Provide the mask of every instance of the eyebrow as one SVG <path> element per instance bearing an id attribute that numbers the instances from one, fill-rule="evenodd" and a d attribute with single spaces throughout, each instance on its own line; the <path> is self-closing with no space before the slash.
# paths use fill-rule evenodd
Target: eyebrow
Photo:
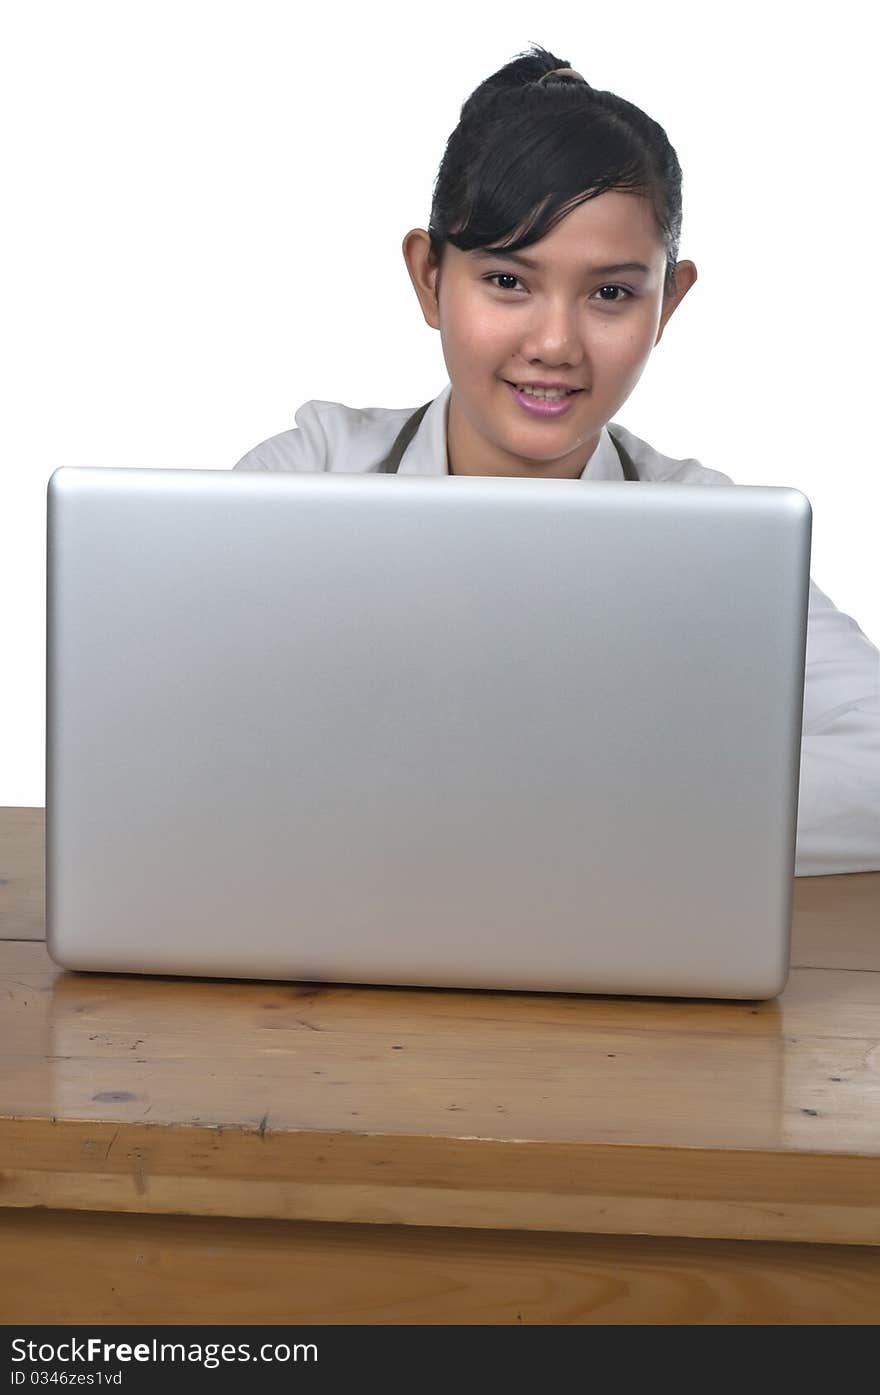
<path id="1" fill-rule="evenodd" d="M 472 255 L 481 260 L 505 260 L 525 267 L 529 269 L 541 269 L 541 263 L 521 254 L 483 248 L 477 248 L 472 250 Z M 607 275 L 633 271 L 651 274 L 651 268 L 643 263 L 634 261 L 585 268 L 588 274 Z"/>

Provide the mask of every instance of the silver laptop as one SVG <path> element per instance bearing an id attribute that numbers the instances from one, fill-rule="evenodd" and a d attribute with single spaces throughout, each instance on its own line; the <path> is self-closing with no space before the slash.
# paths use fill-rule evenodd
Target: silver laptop
<path id="1" fill-rule="evenodd" d="M 48 481 L 46 876 L 48 950 L 64 968 L 135 973 L 691 997 L 769 998 L 781 991 L 788 973 L 809 580 L 811 506 L 795 488 L 493 478 L 62 467 Z"/>

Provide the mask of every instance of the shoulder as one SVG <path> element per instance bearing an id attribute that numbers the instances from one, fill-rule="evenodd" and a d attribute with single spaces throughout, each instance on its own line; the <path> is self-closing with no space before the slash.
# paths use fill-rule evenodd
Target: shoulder
<path id="1" fill-rule="evenodd" d="M 617 422 L 610 422 L 611 433 L 620 439 L 623 446 L 632 458 L 640 480 L 647 482 L 669 482 L 707 484 L 734 484 L 733 480 L 722 472 L 706 467 L 694 458 L 678 459 L 666 456 Z"/>
<path id="2" fill-rule="evenodd" d="M 340 403 L 316 399 L 304 403 L 295 413 L 295 427 L 271 437 L 256 446 L 238 461 L 234 469 L 299 472 L 320 471 L 356 473 L 373 471 L 387 452 L 413 408 L 356 408 Z"/>

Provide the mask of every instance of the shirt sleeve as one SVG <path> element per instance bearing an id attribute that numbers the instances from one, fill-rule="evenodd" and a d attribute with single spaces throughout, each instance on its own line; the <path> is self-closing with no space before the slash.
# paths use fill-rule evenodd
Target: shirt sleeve
<path id="1" fill-rule="evenodd" d="M 270 438 L 259 444 L 241 458 L 233 468 L 237 470 L 293 472 L 323 471 L 327 469 L 328 444 L 316 400 L 302 405 L 295 414 L 295 427 Z"/>
<path id="2" fill-rule="evenodd" d="M 795 873 L 796 877 L 880 870 L 880 654 L 851 617 L 838 610 L 824 593 L 811 581 L 807 640 Z"/>

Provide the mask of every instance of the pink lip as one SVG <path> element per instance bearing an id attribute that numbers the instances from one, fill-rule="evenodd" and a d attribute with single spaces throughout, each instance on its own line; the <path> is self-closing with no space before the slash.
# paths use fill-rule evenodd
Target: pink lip
<path id="1" fill-rule="evenodd" d="M 505 380 L 514 398 L 521 408 L 533 416 L 548 417 L 556 417 L 562 415 L 570 409 L 577 392 L 572 393 L 564 398 L 553 402 L 531 398 L 520 392 L 514 386 Z"/>

